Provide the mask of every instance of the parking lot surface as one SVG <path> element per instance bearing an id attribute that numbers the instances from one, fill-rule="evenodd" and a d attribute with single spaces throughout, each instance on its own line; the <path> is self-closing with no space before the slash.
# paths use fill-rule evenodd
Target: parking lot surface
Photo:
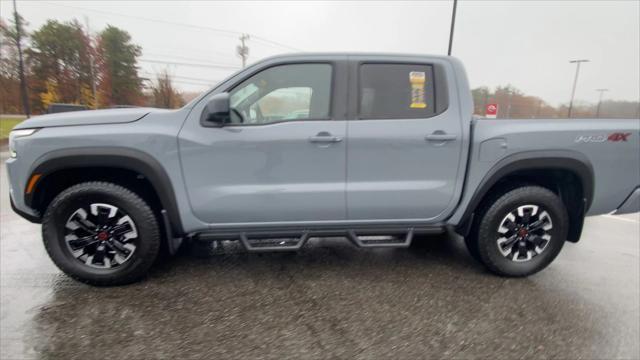
<path id="1" fill-rule="evenodd" d="M 326 358 L 358 359 L 475 358 L 507 359 L 524 358 L 573 358 L 604 359 L 640 357 L 640 214 L 594 217 L 587 220 L 582 239 L 578 244 L 567 243 L 556 261 L 543 272 L 524 279 L 506 279 L 489 274 L 469 257 L 460 238 L 452 235 L 426 238 L 408 249 L 357 249 L 342 239 L 315 239 L 298 253 L 246 254 L 236 243 L 226 242 L 223 249 L 207 252 L 185 247 L 180 255 L 155 267 L 146 281 L 124 287 L 98 288 L 81 284 L 63 275 L 50 261 L 41 243 L 40 227 L 18 217 L 10 210 L 4 151 L 0 173 L 0 349 L 1 359 L 46 358 L 79 359 L 107 358 L 122 359 L 173 358 L 241 359 Z"/>

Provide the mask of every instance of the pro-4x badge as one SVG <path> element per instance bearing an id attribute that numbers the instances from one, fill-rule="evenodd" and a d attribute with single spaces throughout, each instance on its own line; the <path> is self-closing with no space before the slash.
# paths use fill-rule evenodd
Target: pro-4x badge
<path id="1" fill-rule="evenodd" d="M 624 141 L 626 142 L 628 137 L 632 134 L 630 133 L 613 133 L 609 135 L 607 140 L 613 142 Z"/>
<path id="2" fill-rule="evenodd" d="M 628 141 L 628 137 L 632 134 L 630 133 L 624 133 L 618 132 L 607 135 L 581 135 L 576 137 L 575 142 L 578 143 L 602 143 L 606 141 L 613 142 Z"/>

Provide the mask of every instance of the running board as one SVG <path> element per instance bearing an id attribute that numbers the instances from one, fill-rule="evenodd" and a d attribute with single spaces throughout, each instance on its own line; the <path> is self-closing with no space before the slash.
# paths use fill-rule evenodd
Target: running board
<path id="1" fill-rule="evenodd" d="M 326 237 L 346 237 L 353 245 L 363 248 L 404 248 L 410 246 L 415 234 L 438 234 L 445 231 L 444 227 L 438 226 L 423 226 L 419 227 L 398 227 L 351 229 L 321 229 L 309 230 L 287 229 L 277 230 L 273 229 L 258 231 L 225 232 L 219 231 L 196 234 L 195 239 L 204 241 L 223 240 L 239 240 L 245 249 L 250 252 L 291 251 L 297 251 L 305 245 L 309 238 Z"/>

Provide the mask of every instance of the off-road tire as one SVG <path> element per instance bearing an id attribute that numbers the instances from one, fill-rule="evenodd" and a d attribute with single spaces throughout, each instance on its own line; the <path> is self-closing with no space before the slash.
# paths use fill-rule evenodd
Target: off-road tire
<path id="1" fill-rule="evenodd" d="M 522 277 L 531 275 L 547 267 L 558 255 L 566 241 L 568 229 L 568 217 L 565 205 L 557 195 L 548 189 L 540 186 L 524 186 L 513 188 L 497 193 L 484 202 L 476 213 L 478 218 L 473 227 L 470 236 L 464 240 L 472 257 L 481 263 L 490 271 L 501 276 L 514 277 Z M 529 260 L 522 262 L 516 262 L 504 256 L 498 249 L 497 241 L 500 236 L 497 230 L 505 216 L 512 212 L 520 206 L 529 204 L 539 206 L 547 212 L 552 220 L 553 226 L 550 230 L 551 238 L 543 251 Z"/>
<path id="2" fill-rule="evenodd" d="M 138 281 L 145 276 L 158 255 L 161 241 L 158 221 L 149 205 L 135 193 L 122 186 L 106 182 L 86 182 L 72 186 L 58 194 L 49 205 L 44 215 L 42 225 L 42 234 L 45 247 L 53 262 L 67 275 L 77 280 L 91 285 L 102 286 L 122 285 Z M 67 246 L 64 235 L 66 222 L 69 217 L 78 206 L 94 202 L 112 204 L 127 213 L 135 224 L 138 234 L 138 244 L 130 259 L 117 268 L 109 269 L 98 269 L 87 266 L 73 256 Z"/>

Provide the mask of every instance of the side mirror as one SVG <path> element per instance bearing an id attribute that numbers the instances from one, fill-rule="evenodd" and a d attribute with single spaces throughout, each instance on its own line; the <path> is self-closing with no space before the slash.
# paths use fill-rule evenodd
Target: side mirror
<path id="1" fill-rule="evenodd" d="M 230 98 L 228 93 L 220 93 L 210 98 L 201 115 L 200 121 L 203 126 L 212 127 L 221 127 L 230 122 Z"/>

